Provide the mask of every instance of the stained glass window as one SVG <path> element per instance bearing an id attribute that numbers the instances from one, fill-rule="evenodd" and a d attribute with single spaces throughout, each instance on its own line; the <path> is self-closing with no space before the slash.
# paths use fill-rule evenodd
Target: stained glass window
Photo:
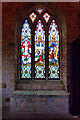
<path id="1" fill-rule="evenodd" d="M 24 23 L 21 30 L 21 58 L 20 63 L 21 61 L 21 67 L 20 65 L 21 71 L 20 70 L 21 76 L 21 78 L 32 79 L 33 81 L 33 79 L 37 80 L 42 79 L 49 80 L 56 79 L 60 79 L 60 57 L 59 52 L 60 54 L 59 34 L 59 30 L 58 26 L 56 22 L 52 17 L 52 14 L 46 10 L 42 8 L 37 8 L 32 12 L 28 13 L 27 19 Z M 30 26 L 29 24 L 30 21 Z M 52 19 L 52 21 L 50 20 Z M 46 58 L 45 56 L 46 54 Z"/>
<path id="2" fill-rule="evenodd" d="M 25 21 L 22 28 L 21 35 L 21 78 L 31 78 L 31 29 L 27 20 L 25 20 Z"/>
<path id="3" fill-rule="evenodd" d="M 48 23 L 49 19 L 50 19 L 50 15 L 46 12 L 47 13 L 44 13 L 43 17 L 46 23 Z"/>
<path id="4" fill-rule="evenodd" d="M 56 20 L 52 20 L 52 21 L 49 28 L 49 78 L 59 78 L 59 32 L 58 27 L 55 21 Z"/>
<path id="5" fill-rule="evenodd" d="M 33 11 L 29 16 L 32 21 L 33 24 L 37 16 Z"/>
<path id="6" fill-rule="evenodd" d="M 45 78 L 45 32 L 44 27 L 41 21 L 42 20 L 39 20 L 36 27 L 35 32 L 35 78 Z"/>
<path id="7" fill-rule="evenodd" d="M 36 9 L 39 14 L 41 14 L 44 10 L 45 9 L 39 8 L 37 9 Z"/>

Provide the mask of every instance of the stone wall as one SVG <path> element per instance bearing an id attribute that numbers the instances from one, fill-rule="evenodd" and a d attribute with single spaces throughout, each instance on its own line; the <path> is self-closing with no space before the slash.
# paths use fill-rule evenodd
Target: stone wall
<path id="1" fill-rule="evenodd" d="M 10 109 L 10 110 L 13 114 L 14 112 L 16 113 L 20 113 L 18 114 L 23 113 L 51 113 L 55 112 L 64 113 L 69 111 L 68 108 L 68 96 L 51 96 L 53 97 L 49 96 L 44 97 L 46 96 L 31 96 L 33 95 L 29 96 L 31 95 L 27 96 L 23 95 L 22 97 L 20 96 L 15 96 L 11 98 Z"/>
<path id="2" fill-rule="evenodd" d="M 16 67 L 15 54 L 16 54 L 15 49 L 15 44 L 16 40 L 15 36 L 16 24 L 19 13 L 26 9 L 28 6 L 27 4 L 31 4 L 31 8 L 34 4 L 35 6 L 35 3 L 16 3 L 18 2 L 14 3 L 15 2 L 9 3 L 9 2 L 4 3 L 6 2 L 2 3 L 2 35 L 2 79 L 3 85 L 2 83 L 3 91 L 3 106 L 5 106 L 9 107 L 10 103 L 9 105 L 10 97 L 10 93 L 12 93 L 15 89 L 15 76 L 17 76 L 17 71 Z M 70 63 L 70 43 L 79 37 L 80 33 L 79 22 L 79 4 L 78 2 L 74 3 L 70 3 L 70 2 L 68 3 L 51 3 L 52 7 L 55 6 L 59 7 L 60 8 L 62 12 L 65 17 L 66 24 L 67 28 L 67 36 L 66 34 L 67 42 L 67 83 L 68 90 L 70 93 L 70 82 L 71 78 Z M 42 4 L 46 5 L 49 3 L 44 3 Z M 56 10 L 56 7 L 55 8 Z"/>

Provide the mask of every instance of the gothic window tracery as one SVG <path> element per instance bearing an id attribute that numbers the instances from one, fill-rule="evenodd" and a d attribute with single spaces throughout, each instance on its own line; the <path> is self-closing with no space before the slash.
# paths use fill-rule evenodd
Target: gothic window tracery
<path id="1" fill-rule="evenodd" d="M 56 79 L 60 79 L 60 51 L 59 29 L 56 21 L 51 14 L 44 9 L 42 8 L 38 8 L 35 10 L 33 10 L 33 12 L 29 14 L 29 15 L 23 24 L 21 32 L 21 65 L 20 77 L 23 79 L 42 79 L 46 80 L 46 72 L 48 75 L 48 79 L 52 79 L 52 80 Z M 33 28 L 30 25 L 29 21 L 31 21 Z M 32 60 L 32 55 L 33 53 L 34 58 L 33 62 Z M 32 74 L 34 73 L 34 78 L 32 78 Z M 34 71 L 32 71 L 32 67 L 34 67 Z M 32 46 L 34 49 L 34 51 L 32 51 Z M 47 55 L 46 53 L 47 51 Z M 32 37 L 33 36 L 35 37 Z M 47 43 L 49 44 L 46 44 Z M 47 63 L 49 64 L 46 64 Z M 46 69 L 47 68 L 49 69 Z"/>

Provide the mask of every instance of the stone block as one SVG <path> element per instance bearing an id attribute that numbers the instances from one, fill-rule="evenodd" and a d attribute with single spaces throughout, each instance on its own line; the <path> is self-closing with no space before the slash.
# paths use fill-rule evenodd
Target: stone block
<path id="1" fill-rule="evenodd" d="M 6 88 L 6 84 L 4 83 L 2 83 L 2 88 Z"/>
<path id="2" fill-rule="evenodd" d="M 54 101 L 55 103 L 59 102 L 58 103 L 61 101 L 60 98 L 55 98 Z"/>
<path id="3" fill-rule="evenodd" d="M 31 102 L 33 100 L 30 98 L 26 98 L 26 102 Z"/>
<path id="4" fill-rule="evenodd" d="M 22 98 L 20 95 L 20 98 L 16 96 L 16 98 L 12 97 L 14 98 L 11 98 L 10 107 L 10 109 L 14 109 L 11 111 L 15 111 L 15 108 L 17 112 L 24 112 L 22 113 L 27 112 L 41 112 L 45 113 L 46 111 L 46 113 L 61 112 L 68 112 L 68 102 L 65 102 L 67 98 L 61 98 L 63 97 L 56 98 L 55 96 L 53 97 L 44 98 L 40 97 L 42 98 L 38 97 L 38 96 L 31 99 L 32 98 L 26 98 L 26 96 L 22 96 Z"/>

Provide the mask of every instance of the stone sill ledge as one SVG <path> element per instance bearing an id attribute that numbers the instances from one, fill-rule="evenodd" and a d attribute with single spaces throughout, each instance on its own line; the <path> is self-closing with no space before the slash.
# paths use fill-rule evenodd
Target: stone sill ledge
<path id="1" fill-rule="evenodd" d="M 14 97 L 21 96 L 39 96 L 44 97 L 48 97 L 52 96 L 50 97 L 58 96 L 62 96 L 66 97 L 69 96 L 69 93 L 63 90 L 59 91 L 54 91 L 50 90 L 52 91 L 48 90 L 36 90 L 34 91 L 30 90 L 18 90 L 14 91 L 11 95 L 12 96 L 16 96 Z"/>
<path id="2" fill-rule="evenodd" d="M 42 83 L 47 84 L 62 84 L 63 83 L 62 80 L 20 80 L 19 79 L 18 84 L 34 84 L 32 83 L 39 84 L 44 84 Z"/>

